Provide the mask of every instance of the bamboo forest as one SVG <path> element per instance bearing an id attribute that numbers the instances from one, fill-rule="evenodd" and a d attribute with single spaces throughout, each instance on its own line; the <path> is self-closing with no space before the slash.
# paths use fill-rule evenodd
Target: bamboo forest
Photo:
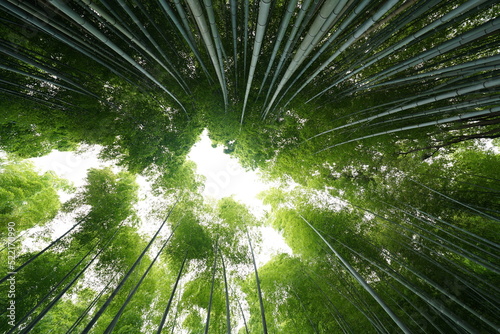
<path id="1" fill-rule="evenodd" d="M 217 333 L 353 334 L 378 333 L 500 333 L 500 2 L 493 0 L 0 0 L 0 333 Z M 207 176 L 197 172 L 203 164 L 190 158 L 191 151 L 207 135 L 209 153 L 216 150 L 267 186 L 257 196 L 260 212 L 234 195 L 207 196 Z M 82 182 L 77 184 L 54 169 L 43 169 L 39 162 L 55 155 L 85 157 L 92 152 L 98 164 L 83 168 L 89 157 L 64 167 L 80 174 Z M 222 181 L 237 177 L 218 173 Z M 251 187 L 239 185 L 241 193 L 249 192 Z M 208 155 L 206 162 L 220 158 Z"/>

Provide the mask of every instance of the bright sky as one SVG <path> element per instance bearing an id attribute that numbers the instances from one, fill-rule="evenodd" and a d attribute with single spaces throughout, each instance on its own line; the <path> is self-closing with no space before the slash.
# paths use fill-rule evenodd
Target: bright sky
<path id="1" fill-rule="evenodd" d="M 236 159 L 223 152 L 223 147 L 212 148 L 212 143 L 208 136 L 208 132 L 206 129 L 202 134 L 199 142 L 194 145 L 187 157 L 196 163 L 197 167 L 197 173 L 206 177 L 205 189 L 202 195 L 208 197 L 219 199 L 232 196 L 236 200 L 248 206 L 251 212 L 258 218 L 262 218 L 266 209 L 271 209 L 263 205 L 262 201 L 256 198 L 257 194 L 272 187 L 274 185 L 263 183 L 256 171 L 248 171 L 243 168 Z M 260 227 L 262 235 L 262 246 L 257 257 L 257 261 L 261 266 L 268 261 L 274 254 L 283 252 L 292 253 L 291 249 L 285 243 L 283 238 L 277 231 L 270 227 Z"/>
<path id="2" fill-rule="evenodd" d="M 52 171 L 56 173 L 56 175 L 73 183 L 74 186 L 79 187 L 84 185 L 87 172 L 89 168 L 101 168 L 114 166 L 113 162 L 109 161 L 105 161 L 98 159 L 98 154 L 102 148 L 98 145 L 94 146 L 84 147 L 81 153 L 53 151 L 49 154 L 42 157 L 29 159 L 36 165 L 39 170 L 43 172 Z"/>
<path id="3" fill-rule="evenodd" d="M 256 216 L 260 217 L 263 213 L 265 208 L 261 201 L 256 198 L 256 195 L 262 191 L 269 189 L 272 185 L 263 183 L 258 175 L 256 171 L 246 171 L 239 163 L 236 159 L 227 154 L 223 153 L 223 147 L 212 148 L 207 129 L 202 133 L 200 141 L 193 146 L 187 158 L 197 163 L 197 173 L 206 177 L 205 189 L 202 195 L 206 197 L 211 197 L 217 199 L 232 196 L 237 200 L 247 205 Z"/>

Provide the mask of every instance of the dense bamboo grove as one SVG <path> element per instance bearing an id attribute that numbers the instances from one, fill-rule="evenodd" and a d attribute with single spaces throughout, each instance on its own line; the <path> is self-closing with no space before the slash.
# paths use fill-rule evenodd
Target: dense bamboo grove
<path id="1" fill-rule="evenodd" d="M 18 1 L 0 0 L 0 148 L 4 153 L 0 168 L 1 271 L 0 276 L 0 330 L 4 333 L 482 333 L 499 333 L 500 283 L 500 179 L 499 174 L 500 94 L 500 4 L 491 0 L 446 1 L 390 0 L 291 0 L 287 1 L 137 0 Z M 186 156 L 204 129 L 247 169 L 258 169 L 278 186 L 259 195 L 269 210 L 259 220 L 243 205 L 230 198 L 209 202 L 200 195 L 204 182 Z M 51 173 L 40 174 L 26 159 L 45 155 L 54 150 L 72 151 L 99 144 L 101 158 L 115 161 L 122 169 L 89 169 L 84 186 L 76 188 Z M 264 225 L 280 231 L 294 254 L 275 254 L 268 263 L 258 264 Z M 150 180 L 154 197 L 146 217 L 138 213 L 139 197 L 138 174 Z M 52 238 L 53 221 L 64 221 L 64 233 Z M 61 191 L 73 195 L 63 201 Z"/>

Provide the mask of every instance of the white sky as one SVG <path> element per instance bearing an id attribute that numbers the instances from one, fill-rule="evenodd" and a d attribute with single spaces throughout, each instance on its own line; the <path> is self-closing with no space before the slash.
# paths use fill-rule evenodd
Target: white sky
<path id="1" fill-rule="evenodd" d="M 196 163 L 197 167 L 196 173 L 206 177 L 205 188 L 202 194 L 205 197 L 219 199 L 230 196 L 249 207 L 250 211 L 258 218 L 262 218 L 266 209 L 270 209 L 270 206 L 265 206 L 262 201 L 256 198 L 257 194 L 272 187 L 272 184 L 268 184 L 263 182 L 256 171 L 248 171 L 243 168 L 236 159 L 223 152 L 223 147 L 212 148 L 212 143 L 208 136 L 208 131 L 205 129 L 200 137 L 200 141 L 194 145 L 188 155 L 188 158 Z M 262 234 L 262 245 L 258 252 L 257 260 L 259 267 L 270 260 L 273 255 L 284 252 L 292 254 L 290 247 L 286 244 L 280 233 L 270 227 L 261 227 L 260 231 Z"/>
<path id="2" fill-rule="evenodd" d="M 70 181 L 74 186 L 79 187 L 84 185 L 87 172 L 89 168 L 101 168 L 114 166 L 114 162 L 101 160 L 97 157 L 102 147 L 96 145 L 96 146 L 83 147 L 82 153 L 53 151 L 49 154 L 42 157 L 30 159 L 40 171 L 44 172 L 51 171 L 55 172 L 57 176 Z"/>
<path id="3" fill-rule="evenodd" d="M 236 159 L 227 154 L 223 153 L 223 147 L 212 148 L 207 129 L 202 133 L 200 141 L 193 146 L 187 158 L 197 163 L 197 173 L 206 177 L 205 189 L 202 195 L 208 197 L 219 199 L 233 195 L 233 198 L 243 203 L 249 207 L 252 213 L 260 218 L 266 208 L 260 200 L 256 198 L 257 194 L 268 189 L 273 185 L 263 183 L 256 171 L 246 171 L 239 163 Z"/>

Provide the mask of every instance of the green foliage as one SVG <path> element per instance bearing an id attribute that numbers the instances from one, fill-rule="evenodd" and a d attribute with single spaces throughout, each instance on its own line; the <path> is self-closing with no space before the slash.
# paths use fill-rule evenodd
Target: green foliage
<path id="1" fill-rule="evenodd" d="M 191 161 L 185 161 L 184 163 L 176 168 L 167 169 L 158 176 L 154 181 L 154 189 L 160 192 L 168 192 L 166 193 L 182 191 L 193 194 L 197 194 L 200 188 L 203 184 L 203 177 L 195 173 L 196 167 L 195 163 Z"/>
<path id="2" fill-rule="evenodd" d="M 135 176 L 129 173 L 124 171 L 114 174 L 110 168 L 103 169 L 89 169 L 87 176 L 87 184 L 83 187 L 85 188 L 66 204 L 66 210 L 74 209 L 80 206 L 88 205 L 91 207 L 88 213 L 82 214 L 76 219 L 83 221 L 80 231 L 75 237 L 83 246 L 95 237 L 103 238 L 107 235 L 109 236 L 116 226 L 127 219 L 134 220 L 134 211 L 133 206 L 137 201 L 137 194 L 138 186 L 135 182 Z"/>
<path id="3" fill-rule="evenodd" d="M 12 222 L 15 224 L 16 233 L 30 228 L 36 225 L 42 226 L 56 215 L 61 206 L 57 192 L 59 190 L 69 190 L 70 188 L 66 182 L 58 178 L 53 174 L 48 172 L 42 175 L 38 174 L 33 165 L 27 162 L 16 162 L 2 165 L 0 171 L 0 220 L 3 226 L 7 226 L 7 223 Z M 1 235 L 7 232 L 1 231 Z"/>
<path id="4" fill-rule="evenodd" d="M 197 219 L 190 214 L 187 214 L 179 221 L 172 238 L 167 247 L 166 253 L 168 258 L 172 261 L 174 268 L 178 268 L 182 262 L 186 253 L 189 260 L 197 259 L 198 260 L 207 260 L 212 251 L 213 242 L 206 227 L 202 226 Z"/>
<path id="5" fill-rule="evenodd" d="M 110 271 L 125 272 L 131 267 L 135 260 L 139 257 L 141 250 L 145 248 L 146 244 L 142 236 L 140 236 L 135 228 L 128 226 L 121 226 L 118 232 L 104 252 L 98 258 L 97 268 L 103 275 L 109 273 Z"/>
<path id="6" fill-rule="evenodd" d="M 46 295 L 50 293 L 82 256 L 80 252 L 74 252 L 70 254 L 55 252 L 46 252 L 44 255 L 14 275 L 14 283 L 15 289 L 11 292 L 10 284 L 8 285 L 3 284 L 1 289 L 2 293 L 1 302 L 2 308 L 6 309 L 11 300 L 15 300 L 16 322 L 20 321 L 32 308 L 44 299 Z M 59 308 L 55 313 L 51 313 L 52 320 L 60 319 L 64 316 L 59 313 L 63 312 L 67 315 L 72 313 L 67 313 L 70 309 L 64 310 Z M 25 253 L 17 259 L 19 263 L 22 263 L 34 255 L 34 253 Z M 12 327 L 5 321 L 0 326 L 0 330 L 5 330 Z M 45 302 L 35 311 L 35 315 L 42 311 L 47 304 L 47 298 Z M 42 328 L 47 328 L 47 323 L 54 325 L 50 320 L 45 322 Z M 7 273 L 2 269 L 2 277 Z M 12 292 L 16 296 L 12 299 Z M 28 322 L 33 319 L 27 318 Z M 74 277 L 75 273 L 69 276 Z M 53 298 L 54 293 L 50 294 Z M 71 308 L 76 309 L 72 305 Z M 56 292 L 60 291 L 61 287 Z M 72 303 L 66 303 L 71 305 Z"/>
<path id="7" fill-rule="evenodd" d="M 331 332 L 340 332 L 343 324 L 338 323 L 340 318 L 349 323 L 353 329 L 363 330 L 370 332 L 370 325 L 366 321 L 356 317 L 358 312 L 343 296 L 323 282 L 317 281 L 321 278 L 316 275 L 329 275 L 326 271 L 319 266 L 315 266 L 298 258 L 282 254 L 273 259 L 259 270 L 262 288 L 268 293 L 266 308 L 268 314 L 275 314 L 275 317 L 271 317 L 268 324 L 270 332 L 293 332 L 298 331 L 302 333 Z M 339 282 L 331 282 L 330 284 L 338 285 L 336 289 L 342 288 Z M 258 332 L 258 324 L 252 331 Z M 315 272 L 313 277 L 309 272 Z M 251 319 L 250 323 L 257 321 Z M 248 294 L 250 299 L 252 295 Z"/>
<path id="8" fill-rule="evenodd" d="M 226 259 L 233 265 L 250 262 L 248 257 L 249 251 L 246 239 L 246 231 L 253 226 L 258 226 L 259 222 L 249 211 L 247 207 L 230 197 L 226 197 L 218 201 L 216 210 L 219 220 L 218 224 L 214 222 L 211 228 L 213 234 L 217 236 L 218 246 Z"/>
<path id="9" fill-rule="evenodd" d="M 39 333 L 41 334 L 46 333 L 52 330 L 54 333 L 63 334 L 71 327 L 76 319 L 76 316 L 84 312 L 88 304 L 91 300 L 93 293 L 91 290 L 85 290 L 75 293 L 76 301 L 68 300 L 63 300 L 55 306 L 52 312 L 42 319 L 39 325 L 32 330 L 33 333 Z M 54 328 L 54 324 L 58 324 L 57 328 Z M 77 329 L 81 330 L 84 328 L 77 328 Z"/>

